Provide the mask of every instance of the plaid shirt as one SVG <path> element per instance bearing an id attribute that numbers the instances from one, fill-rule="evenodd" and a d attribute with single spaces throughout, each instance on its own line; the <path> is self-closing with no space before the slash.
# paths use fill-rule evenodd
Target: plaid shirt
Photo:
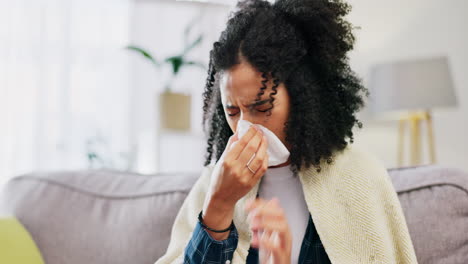
<path id="1" fill-rule="evenodd" d="M 214 240 L 202 226 L 198 223 L 197 223 L 191 239 L 185 249 L 184 263 L 196 264 L 201 263 L 217 263 L 228 264 L 232 261 L 233 255 L 238 243 L 238 235 L 237 230 L 235 227 L 230 233 L 228 238 L 222 241 Z M 314 263 L 325 264 L 331 263 L 322 244 L 311 217 L 309 213 L 309 220 L 305 235 L 302 244 L 299 257 L 299 264 Z M 259 262 L 258 257 L 258 249 L 250 247 L 246 262 L 248 264 L 256 264 Z"/>

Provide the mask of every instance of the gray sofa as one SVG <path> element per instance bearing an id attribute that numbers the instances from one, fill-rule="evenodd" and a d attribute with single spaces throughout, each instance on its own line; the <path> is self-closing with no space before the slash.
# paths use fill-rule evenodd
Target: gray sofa
<path id="1" fill-rule="evenodd" d="M 152 264 L 162 255 L 167 246 L 170 235 L 172 223 L 178 210 L 198 175 L 194 174 L 172 174 L 150 175 L 131 174 L 114 171 L 70 171 L 70 172 L 36 173 L 19 176 L 11 180 L 3 191 L 0 200 L 2 208 L 19 219 L 29 231 L 37 244 L 47 264 L 81 264 L 85 263 L 134 264 Z M 388 170 L 401 202 L 414 244 L 419 263 L 435 263 L 464 264 L 468 263 L 468 175 L 462 171 L 434 166 L 419 167 Z"/>

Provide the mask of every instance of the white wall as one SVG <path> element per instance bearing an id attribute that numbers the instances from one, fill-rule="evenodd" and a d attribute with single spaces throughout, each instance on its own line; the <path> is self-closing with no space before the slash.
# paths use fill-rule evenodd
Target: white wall
<path id="1" fill-rule="evenodd" d="M 361 29 L 356 31 L 357 43 L 355 50 L 350 54 L 352 66 L 364 79 L 367 84 L 369 69 L 374 63 L 378 63 L 404 59 L 427 57 L 442 55 L 448 56 L 458 100 L 458 109 L 434 109 L 434 125 L 438 163 L 449 166 L 462 168 L 468 171 L 468 49 L 468 2 L 464 0 L 438 1 L 434 0 L 426 1 L 419 0 L 411 1 L 396 0 L 392 1 L 358 0 L 350 0 L 353 8 L 349 18 L 356 27 L 360 25 Z M 356 142 L 365 146 L 382 159 L 388 167 L 396 167 L 397 139 L 397 123 L 392 121 L 372 122 L 366 121 L 364 129 L 358 132 Z M 364 110 L 363 117 L 368 116 Z"/>
<path id="2" fill-rule="evenodd" d="M 468 19 L 465 15 L 468 11 L 468 2 L 464 0 L 438 1 L 434 0 L 396 1 L 350 0 L 353 10 L 349 16 L 354 25 L 362 28 L 356 31 L 357 42 L 355 50 L 350 54 L 351 64 L 367 84 L 369 69 L 375 63 L 430 56 L 447 55 L 449 59 L 459 104 L 457 109 L 435 109 L 434 120 L 437 156 L 439 163 L 450 166 L 463 168 L 468 171 L 468 138 L 468 86 L 468 52 L 466 48 L 468 44 Z M 156 53 L 167 54 L 178 50 L 182 30 L 186 23 L 198 9 L 203 11 L 201 29 L 206 26 L 208 35 L 202 47 L 193 53 L 196 58 L 207 61 L 209 48 L 224 26 L 227 8 L 219 6 L 204 6 L 200 4 L 174 3 L 167 1 L 136 1 L 132 22 L 132 43 L 148 47 Z M 157 162 L 167 164 L 171 168 L 177 167 L 174 157 L 177 151 L 165 151 L 163 158 L 155 156 L 156 142 L 151 142 L 156 132 L 154 125 L 157 118 L 155 99 L 157 92 L 161 91 L 161 81 L 150 66 L 136 57 L 133 63 L 133 94 L 131 99 L 133 111 L 130 116 L 132 123 L 132 140 L 139 143 L 143 156 L 138 170 L 150 172 L 158 169 Z M 356 131 L 356 143 L 365 147 L 382 159 L 388 168 L 397 166 L 396 158 L 397 148 L 397 123 L 393 121 L 372 121 L 367 110 L 361 113 L 365 125 L 364 129 Z M 188 142 L 184 153 L 191 153 L 193 158 L 186 154 L 181 158 L 188 163 L 184 170 L 199 170 L 203 143 L 200 124 L 201 120 L 201 96 L 206 75 L 195 73 L 193 76 L 181 78 L 186 81 L 177 88 L 193 95 L 192 133 L 180 135 L 180 142 Z M 177 134 L 166 137 L 163 148 L 167 150 L 176 142 Z M 176 13 L 178 21 L 168 22 L 174 19 Z"/>
<path id="3" fill-rule="evenodd" d="M 149 64 L 136 55 L 132 60 L 132 89 L 130 118 L 131 122 L 131 141 L 137 144 L 139 155 L 136 169 L 141 172 L 149 173 L 157 171 L 200 171 L 203 165 L 205 146 L 205 142 L 202 130 L 202 96 L 206 78 L 206 70 L 193 68 L 182 70 L 173 88 L 176 91 L 192 95 L 192 111 L 191 116 L 192 130 L 188 133 L 166 133 L 162 134 L 158 132 L 158 94 L 163 91 L 163 86 L 170 75 L 170 69 L 166 68 L 158 72 Z M 190 58 L 203 62 L 208 66 L 209 51 L 225 25 L 229 8 L 228 6 L 197 3 L 188 3 L 172 1 L 136 1 L 132 15 L 131 34 L 131 43 L 147 48 L 160 60 L 178 52 L 182 49 L 183 32 L 187 24 L 196 16 L 200 15 L 200 21 L 195 24 L 193 37 L 200 33 L 204 36 L 203 44 L 192 51 Z"/>

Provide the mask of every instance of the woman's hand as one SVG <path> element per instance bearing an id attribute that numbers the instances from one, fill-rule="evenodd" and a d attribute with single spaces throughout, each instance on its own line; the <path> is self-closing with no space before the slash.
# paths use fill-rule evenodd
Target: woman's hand
<path id="1" fill-rule="evenodd" d="M 262 177 L 268 168 L 267 140 L 260 129 L 252 125 L 245 135 L 238 140 L 237 133 L 231 137 L 221 158 L 214 168 L 210 184 L 210 188 L 205 200 L 203 208 L 203 221 L 208 227 L 219 230 L 227 228 L 230 225 L 233 218 L 234 207 L 238 200 L 248 193 Z M 217 233 L 208 231 L 213 238 L 217 240 L 222 240 L 228 238 L 229 232 Z"/>
<path id="2" fill-rule="evenodd" d="M 212 176 L 211 195 L 217 199 L 222 200 L 228 205 L 234 206 L 237 202 L 240 199 L 250 191 L 265 173 L 268 167 L 267 142 L 266 138 L 261 130 L 253 125 L 242 138 L 238 139 L 237 134 L 232 136 L 229 141 L 224 154 Z"/>
<path id="3" fill-rule="evenodd" d="M 274 198 L 268 201 L 261 199 L 250 201 L 246 204 L 246 210 L 249 212 L 248 217 L 252 231 L 253 231 L 252 246 L 258 248 L 260 252 L 260 263 L 289 264 L 291 258 L 292 238 L 290 229 L 284 212 L 279 203 L 278 199 Z M 271 256 L 272 262 L 268 262 Z"/>

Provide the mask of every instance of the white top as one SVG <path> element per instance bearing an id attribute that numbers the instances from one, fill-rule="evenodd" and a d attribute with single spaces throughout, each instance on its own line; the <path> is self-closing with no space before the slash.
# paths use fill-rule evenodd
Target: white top
<path id="1" fill-rule="evenodd" d="M 302 185 L 298 176 L 293 174 L 289 166 L 283 166 L 285 167 L 273 168 L 269 168 L 261 180 L 259 187 L 259 197 L 265 199 L 269 200 L 275 197 L 279 200 L 281 207 L 284 209 L 291 232 L 292 236 L 292 240 L 291 263 L 298 263 L 300 251 L 303 240 L 308 223 L 309 217 L 309 211 L 304 196 Z"/>

